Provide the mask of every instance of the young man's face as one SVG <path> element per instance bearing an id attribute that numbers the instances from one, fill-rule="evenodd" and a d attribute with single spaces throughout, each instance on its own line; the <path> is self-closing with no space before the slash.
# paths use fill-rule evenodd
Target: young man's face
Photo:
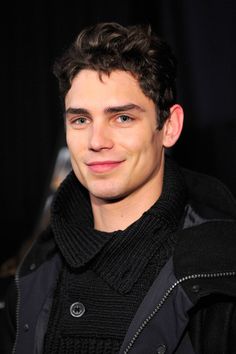
<path id="1" fill-rule="evenodd" d="M 161 190 L 163 173 L 163 131 L 157 130 L 157 115 L 154 102 L 143 94 L 136 79 L 130 73 L 123 71 L 114 71 L 108 76 L 103 73 L 101 81 L 97 72 L 92 70 L 83 70 L 72 80 L 72 85 L 65 98 L 66 114 L 66 134 L 68 147 L 70 151 L 72 165 L 75 173 L 80 182 L 87 188 L 93 201 L 100 202 L 115 200 L 134 195 L 142 197 L 150 189 L 155 193 Z"/>

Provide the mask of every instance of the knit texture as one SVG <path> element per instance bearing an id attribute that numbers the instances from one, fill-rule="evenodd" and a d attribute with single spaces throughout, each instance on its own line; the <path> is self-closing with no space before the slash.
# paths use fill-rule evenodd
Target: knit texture
<path id="1" fill-rule="evenodd" d="M 123 231 L 119 230 L 111 233 L 101 232 L 93 229 L 92 213 L 87 191 L 80 184 L 72 172 L 62 184 L 55 199 L 52 210 L 52 227 L 55 235 L 55 239 L 62 256 L 64 263 L 55 293 L 46 336 L 44 354 L 63 353 L 118 353 L 123 340 L 130 323 L 137 309 L 160 270 L 172 254 L 175 244 L 175 232 L 180 226 L 185 204 L 185 188 L 182 177 L 177 166 L 172 161 L 167 161 L 165 169 L 163 191 L 157 202 L 138 220 Z M 77 318 L 72 316 L 70 312 L 70 306 L 75 302 L 81 302 L 85 307 L 85 312 L 82 317 Z"/>

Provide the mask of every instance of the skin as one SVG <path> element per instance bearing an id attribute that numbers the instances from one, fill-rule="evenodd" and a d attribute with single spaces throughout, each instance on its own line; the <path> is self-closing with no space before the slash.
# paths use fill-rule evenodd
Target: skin
<path id="1" fill-rule="evenodd" d="M 178 138 L 182 128 L 182 108 L 176 104 L 171 110 L 171 114 L 161 131 L 157 129 L 157 114 L 154 102 L 144 95 L 137 81 L 132 74 L 124 71 L 113 71 L 109 76 L 104 73 L 100 79 L 96 71 L 86 69 L 81 71 L 75 77 L 65 99 L 66 116 L 66 135 L 67 143 L 71 156 L 72 167 L 79 181 L 88 189 L 94 217 L 94 227 L 99 230 L 110 232 L 119 229 L 124 229 L 136 220 L 155 203 L 161 194 L 162 188 L 164 165 L 164 148 L 172 146 Z"/>

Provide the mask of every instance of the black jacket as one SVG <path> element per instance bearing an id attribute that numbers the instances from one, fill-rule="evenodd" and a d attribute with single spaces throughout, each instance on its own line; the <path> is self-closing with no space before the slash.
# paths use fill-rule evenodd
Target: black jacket
<path id="1" fill-rule="evenodd" d="M 165 265 L 145 297 L 131 323 L 119 353 L 139 354 L 156 354 L 171 353 L 188 354 L 199 353 L 218 354 L 236 353 L 236 210 L 236 202 L 225 186 L 213 178 L 189 171 L 183 170 L 184 176 L 188 190 L 189 200 L 186 210 L 182 229 L 178 234 L 178 242 L 173 256 Z M 5 311 L 6 319 L 3 334 L 3 344 L 5 354 L 9 354 L 15 341 L 14 351 L 18 354 L 42 354 L 43 341 L 51 306 L 53 293 L 61 265 L 61 260 L 54 243 L 53 234 L 50 227 L 38 239 L 26 257 L 16 275 L 17 293 L 17 326 L 15 326 L 15 306 L 9 301 Z"/>

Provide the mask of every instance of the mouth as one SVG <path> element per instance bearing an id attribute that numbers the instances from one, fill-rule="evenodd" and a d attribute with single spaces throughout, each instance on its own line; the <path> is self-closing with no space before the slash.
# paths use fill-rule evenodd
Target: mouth
<path id="1" fill-rule="evenodd" d="M 123 162 L 124 161 L 95 161 L 93 162 L 87 163 L 88 168 L 93 172 L 97 173 L 108 172 L 120 166 Z"/>

